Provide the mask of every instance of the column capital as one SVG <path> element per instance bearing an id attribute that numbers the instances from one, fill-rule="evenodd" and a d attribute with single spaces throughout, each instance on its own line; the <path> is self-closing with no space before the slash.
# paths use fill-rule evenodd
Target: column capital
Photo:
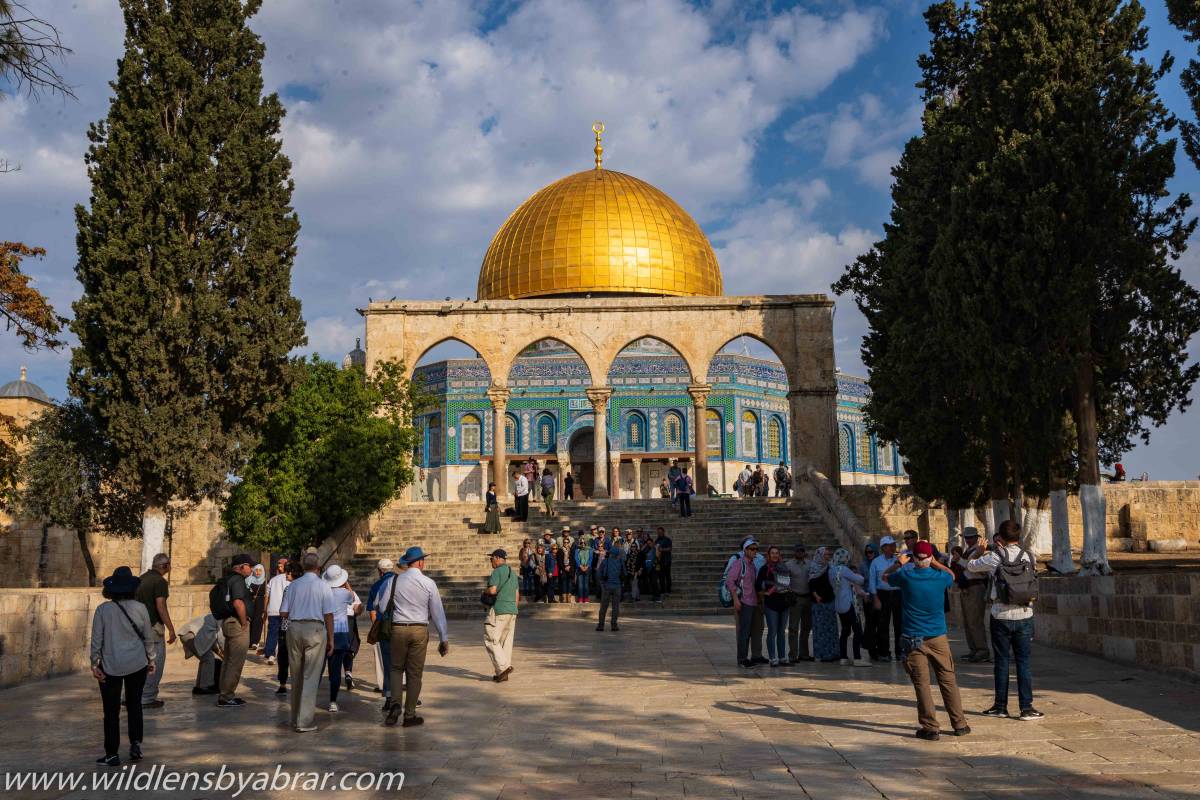
<path id="1" fill-rule="evenodd" d="M 594 411 L 605 405 L 613 393 L 613 388 L 606 386 L 594 386 L 584 390 L 588 399 L 592 404 Z"/>
<path id="2" fill-rule="evenodd" d="M 638 457 L 634 456 L 636 457 L 631 457 L 631 461 L 636 465 L 640 465 L 642 462 L 642 457 Z"/>
<path id="3" fill-rule="evenodd" d="M 712 389 L 712 385 L 706 383 L 702 384 L 691 384 L 686 388 L 692 399 L 694 406 L 698 409 L 703 409 L 707 408 L 707 399 Z"/>
<path id="4" fill-rule="evenodd" d="M 486 393 L 494 408 L 501 409 L 505 408 L 508 401 L 511 396 L 511 392 L 508 388 L 503 386 L 494 385 L 489 387 Z"/>

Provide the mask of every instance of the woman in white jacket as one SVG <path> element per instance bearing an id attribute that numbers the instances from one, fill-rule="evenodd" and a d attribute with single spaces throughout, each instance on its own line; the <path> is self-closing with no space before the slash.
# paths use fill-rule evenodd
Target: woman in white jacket
<path id="1" fill-rule="evenodd" d="M 148 613 L 144 604 L 133 598 L 140 581 L 127 566 L 120 566 L 103 583 L 103 596 L 108 600 L 98 606 L 93 617 L 90 654 L 91 671 L 98 682 L 102 700 L 105 755 L 96 761 L 101 764 L 114 767 L 120 764 L 118 752 L 120 738 L 119 721 L 122 692 L 126 708 L 130 746 L 129 759 L 136 761 L 143 757 L 141 746 L 143 734 L 142 693 L 148 674 L 155 670 L 155 642 Z"/>
<path id="2" fill-rule="evenodd" d="M 840 623 L 840 661 L 841 665 L 871 666 L 871 661 L 862 658 L 861 648 L 863 637 L 863 630 L 854 606 L 854 594 L 863 594 L 864 577 L 849 566 L 849 555 L 847 549 L 839 548 L 833 555 L 829 571 L 829 577 L 835 593 L 835 607 Z M 847 658 L 847 641 L 853 633 L 853 661 Z"/>

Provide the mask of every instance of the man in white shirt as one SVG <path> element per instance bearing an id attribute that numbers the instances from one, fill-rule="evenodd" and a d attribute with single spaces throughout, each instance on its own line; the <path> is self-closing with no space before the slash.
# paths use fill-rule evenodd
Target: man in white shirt
<path id="1" fill-rule="evenodd" d="M 515 520 L 525 522 L 528 518 L 529 494 L 530 487 L 528 480 L 522 471 L 516 471 L 514 475 Z"/>
<path id="2" fill-rule="evenodd" d="M 403 685 L 403 704 L 397 699 L 386 717 L 386 725 L 394 726 L 403 710 L 403 727 L 422 725 L 424 720 L 416 714 L 429 640 L 429 625 L 433 625 L 439 637 L 439 654 L 444 657 L 449 653 L 447 622 L 437 585 L 422 572 L 427 555 L 419 546 L 407 549 L 400 561 L 409 567 L 392 580 L 395 603 L 390 635 L 391 671 L 390 683 L 394 692 Z"/>
<path id="3" fill-rule="evenodd" d="M 327 657 L 333 653 L 333 614 L 346 611 L 337 607 L 330 585 L 317 574 L 320 564 L 317 554 L 307 552 L 301 561 L 305 574 L 291 583 L 281 605 L 280 618 L 288 620 L 287 643 L 292 686 L 290 722 L 297 733 L 317 730 L 314 722 L 315 704 L 319 680 Z"/>
<path id="4" fill-rule="evenodd" d="M 277 572 L 270 580 L 267 585 L 266 612 L 266 640 L 262 654 L 266 656 L 266 664 L 276 664 L 275 654 L 278 642 L 281 618 L 280 611 L 284 590 L 288 584 L 287 575 L 287 568 L 288 560 L 285 556 L 278 560 L 276 568 Z"/>
<path id="5" fill-rule="evenodd" d="M 895 652 L 895 659 L 899 660 L 902 623 L 901 597 L 898 589 L 889 585 L 882 580 L 883 573 L 896 562 L 896 540 L 891 536 L 884 536 L 880 541 L 881 554 L 872 561 L 869 569 L 867 590 L 874 608 L 878 614 L 876 647 L 876 661 L 891 661 Z M 893 636 L 889 638 L 889 621 L 893 629 Z M 894 643 L 895 651 L 891 649 Z"/>
<path id="6" fill-rule="evenodd" d="M 1007 592 L 1003 575 L 998 575 L 1003 561 L 1011 565 L 1024 563 L 1027 570 L 1036 570 L 1036 561 L 1032 553 L 1020 545 L 1020 526 L 1012 519 L 1002 522 L 997 533 L 997 546 L 979 557 L 966 561 L 965 568 L 972 573 L 993 574 L 990 592 L 991 608 L 991 639 L 994 663 L 994 704 L 982 715 L 1008 718 L 1007 704 L 1009 687 L 1010 659 L 1016 661 L 1019 707 L 1019 719 L 1025 721 L 1041 719 L 1045 715 L 1033 707 L 1033 685 L 1030 663 L 1031 647 L 1034 631 L 1033 610 L 1030 604 L 1004 602 Z"/>

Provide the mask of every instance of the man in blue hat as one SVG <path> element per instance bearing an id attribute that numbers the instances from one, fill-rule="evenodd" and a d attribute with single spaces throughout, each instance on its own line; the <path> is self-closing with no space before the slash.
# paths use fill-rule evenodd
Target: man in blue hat
<path id="1" fill-rule="evenodd" d="M 391 661 L 391 674 L 390 683 L 394 691 L 404 683 L 402 704 L 398 699 L 389 710 L 386 725 L 394 726 L 403 712 L 403 727 L 422 725 L 424 720 L 416 714 L 422 683 L 423 673 L 429 639 L 429 625 L 433 625 L 439 637 L 439 654 L 444 657 L 449 653 L 447 624 L 443 606 L 437 586 L 423 571 L 427 555 L 420 547 L 414 546 L 407 549 L 400 562 L 408 568 L 393 579 L 394 607 L 390 637 Z"/>

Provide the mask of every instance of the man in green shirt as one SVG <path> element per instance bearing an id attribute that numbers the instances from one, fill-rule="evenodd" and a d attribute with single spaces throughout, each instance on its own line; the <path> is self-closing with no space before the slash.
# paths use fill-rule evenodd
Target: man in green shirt
<path id="1" fill-rule="evenodd" d="M 141 576 L 134 598 L 146 607 L 152 626 L 155 650 L 155 671 L 148 675 L 142 697 L 142 708 L 161 708 L 165 703 L 158 698 L 159 685 L 165 668 L 166 646 L 175 642 L 176 635 L 168 608 L 169 585 L 166 577 L 170 570 L 170 559 L 165 553 L 158 553 L 152 560 L 151 568 Z"/>
<path id="2" fill-rule="evenodd" d="M 497 683 L 507 681 L 513 669 L 511 662 L 519 597 L 517 577 L 514 570 L 506 564 L 506 550 L 496 549 L 489 556 L 493 570 L 489 577 L 487 593 L 495 597 L 495 603 L 488 611 L 484 626 L 484 644 L 494 668 L 493 680 Z"/>

